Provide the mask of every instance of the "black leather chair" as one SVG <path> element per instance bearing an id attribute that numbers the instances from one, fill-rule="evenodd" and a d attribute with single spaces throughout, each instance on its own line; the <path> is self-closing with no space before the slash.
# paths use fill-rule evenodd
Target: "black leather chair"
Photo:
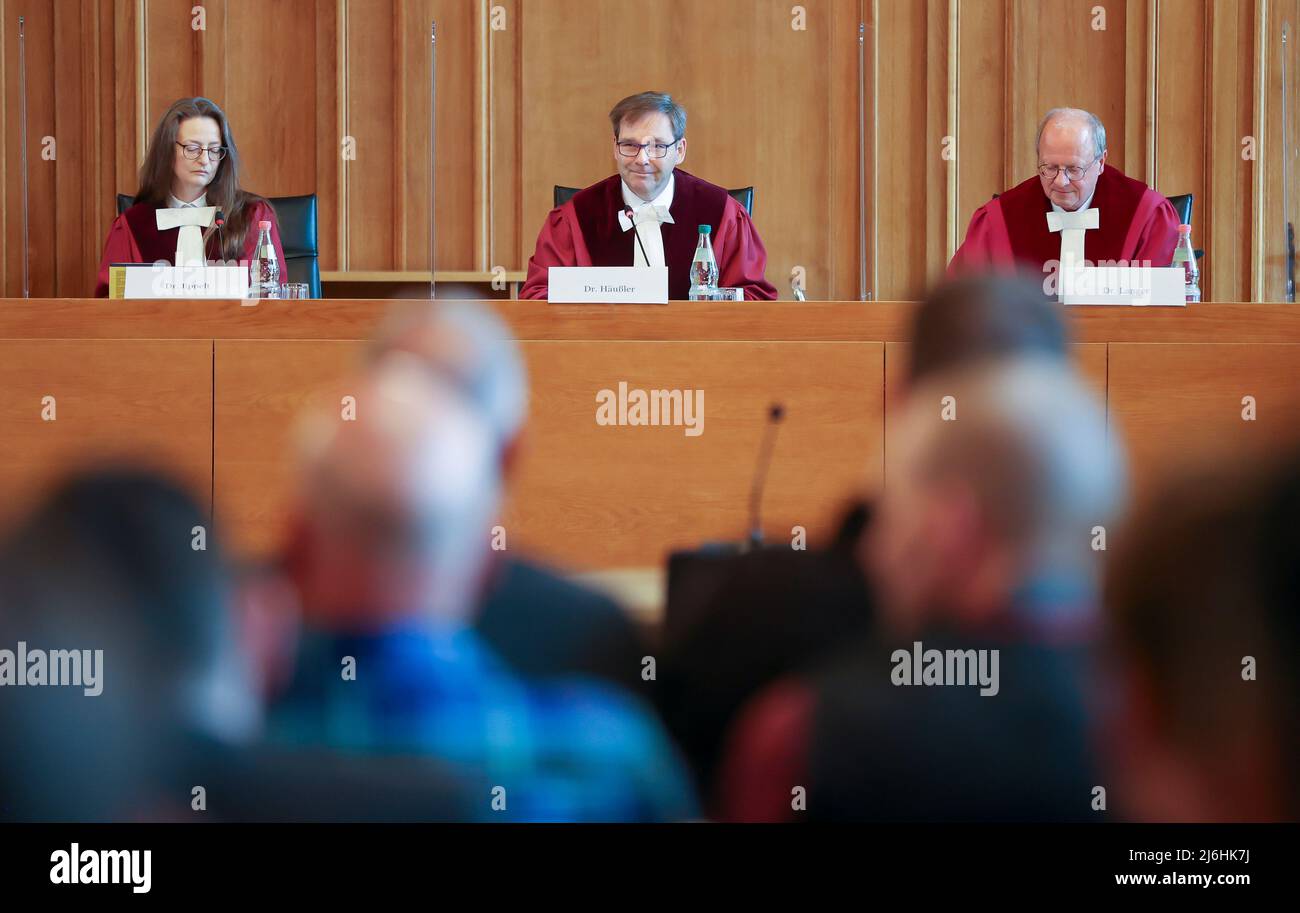
<path id="1" fill-rule="evenodd" d="M 748 215 L 752 216 L 754 199 L 754 186 L 731 189 L 727 191 L 730 196 L 742 205 Z M 572 198 L 581 188 L 570 187 L 555 185 L 553 196 L 553 207 L 559 207 Z"/>
<path id="2" fill-rule="evenodd" d="M 1168 201 L 1173 205 L 1181 224 L 1191 225 L 1192 221 L 1193 207 L 1193 194 L 1183 194 L 1167 197 Z M 1195 256 L 1199 259 L 1204 256 L 1204 251 L 1200 249 L 1195 249 Z"/>
<path id="3" fill-rule="evenodd" d="M 310 298 L 321 298 L 321 286 L 319 266 L 317 195 L 312 194 L 268 199 L 275 211 L 288 274 L 282 281 L 307 283 Z M 119 215 L 132 205 L 134 196 L 126 194 L 117 194 L 117 206 Z"/>
<path id="4" fill-rule="evenodd" d="M 319 266 L 318 227 L 318 205 L 316 193 L 298 196 L 270 198 L 270 202 L 276 213 L 281 242 L 286 262 L 287 282 L 307 283 L 309 298 L 321 298 L 321 284 Z"/>
<path id="5" fill-rule="evenodd" d="M 1173 206 L 1179 218 L 1181 224 L 1191 224 L 1193 208 L 1193 194 L 1183 194 L 1168 197 L 1168 199 Z"/>

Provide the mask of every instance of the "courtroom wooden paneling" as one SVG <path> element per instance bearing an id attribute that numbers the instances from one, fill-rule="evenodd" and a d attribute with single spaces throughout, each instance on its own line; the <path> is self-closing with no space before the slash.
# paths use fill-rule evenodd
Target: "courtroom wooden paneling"
<path id="1" fill-rule="evenodd" d="M 764 530 L 771 541 L 789 541 L 792 525 L 805 526 L 809 542 L 831 538 L 847 497 L 879 484 L 883 464 L 883 346 L 879 343 L 546 341 L 523 343 L 533 385 L 530 418 L 505 523 L 511 544 L 579 569 L 660 564 L 669 550 L 695 547 L 706 541 L 737 541 L 747 534 L 750 489 L 770 403 L 782 403 L 786 411 L 774 451 L 763 504 Z M 617 392 L 621 381 L 631 389 L 704 390 L 704 420 L 700 436 L 687 436 L 680 426 L 603 426 L 596 423 L 596 394 L 604 388 Z"/>
<path id="2" fill-rule="evenodd" d="M 13 518 L 68 469 L 115 460 L 141 462 L 166 472 L 188 486 L 205 509 L 210 503 L 212 476 L 212 343 L 207 340 L 0 340 L 0 522 Z M 53 397 L 53 420 L 47 422 L 44 397 Z"/>
<path id="3" fill-rule="evenodd" d="M 811 540 L 823 538 L 843 498 L 880 484 L 887 395 L 900 388 L 912 303 L 675 303 L 666 307 L 553 306 L 525 301 L 491 301 L 520 340 L 533 382 L 531 420 L 506 513 L 509 542 L 578 569 L 656 563 L 665 549 L 744 534 L 748 492 L 767 406 L 782 401 L 788 412 L 774 455 L 764 511 L 769 536 L 784 538 L 794 524 L 806 526 Z M 29 493 L 70 464 L 120 450 L 142 452 L 213 493 L 216 524 L 244 554 L 265 554 L 279 539 L 294 481 L 293 434 L 301 407 L 315 399 L 335 409 L 362 344 L 389 309 L 384 301 L 262 302 L 251 308 L 236 302 L 156 301 L 0 300 L 0 498 Z M 1107 394 L 1112 427 L 1130 448 L 1142 487 L 1162 465 L 1215 446 L 1232 451 L 1277 443 L 1300 419 L 1293 399 L 1300 370 L 1300 309 L 1282 305 L 1203 305 L 1184 308 L 1068 308 L 1078 365 L 1094 388 Z M 595 424 L 596 392 L 623 381 L 636 388 L 705 390 L 705 432 L 690 438 L 678 427 L 605 427 Z M 52 428 L 39 422 L 40 396 L 58 396 L 58 421 Z M 1256 396 L 1258 422 L 1239 422 L 1243 395 Z"/>
<path id="4" fill-rule="evenodd" d="M 1232 343 L 1146 344 L 1113 343 L 1109 345 L 1108 413 L 1113 432 L 1121 437 L 1128 450 L 1138 486 L 1159 479 L 1169 469 L 1182 461 L 1244 456 L 1294 441 L 1300 418 L 1300 345 L 1289 343 L 1244 345 Z M 1256 417 L 1252 422 L 1243 419 L 1245 396 L 1255 397 Z"/>
<path id="5" fill-rule="evenodd" d="M 296 448 L 295 434 L 305 409 L 341 408 L 342 397 L 354 392 L 348 383 L 360 358 L 364 343 L 349 341 L 216 340 L 213 348 L 214 422 L 216 441 L 213 452 L 214 504 L 213 509 L 216 531 L 241 554 L 266 554 L 278 547 L 295 490 Z"/>
<path id="6" fill-rule="evenodd" d="M 1258 235 L 1253 248 L 1252 277 L 1254 281 L 1253 297 L 1268 300 L 1286 300 L 1287 227 L 1300 224 L 1300 183 L 1294 166 L 1296 150 L 1300 148 L 1300 118 L 1296 112 L 1296 102 L 1300 97 L 1300 0 L 1270 0 L 1261 6 L 1267 15 L 1257 18 L 1257 66 L 1264 87 L 1257 95 L 1257 133 L 1260 150 L 1256 166 L 1260 171 L 1253 207 Z M 1284 92 L 1290 106 L 1283 106 Z M 1291 163 L 1288 182 L 1287 162 Z"/>
<path id="7" fill-rule="evenodd" d="M 811 301 L 807 302 L 674 302 L 668 305 L 553 305 L 531 301 L 496 300 L 481 302 L 499 313 L 518 339 L 615 339 L 791 341 L 907 341 L 916 302 Z M 0 299 L 0 338 L 111 339 L 115 338 L 256 339 L 367 339 L 390 309 L 420 304 L 382 300 L 260 301 L 253 306 L 239 301 L 48 299 L 42 300 Z M 1203 303 L 1182 308 L 1067 307 L 1066 317 L 1074 342 L 1196 343 L 1208 340 L 1242 343 L 1300 342 L 1300 309 L 1285 304 Z"/>
<path id="8" fill-rule="evenodd" d="M 770 280 L 785 292 L 793 266 L 803 266 L 812 298 L 914 298 L 939 275 L 977 205 L 1033 172 L 1033 132 L 1044 109 L 1063 104 L 1088 106 L 1107 121 L 1112 163 L 1166 193 L 1195 192 L 1194 240 L 1205 249 L 1203 293 L 1212 300 L 1279 300 L 1283 294 L 1286 221 L 1300 209 L 1300 188 L 1283 194 L 1281 165 L 1300 128 L 1282 125 L 1282 27 L 1300 22 L 1300 0 L 815 0 L 802 4 L 805 29 L 792 29 L 793 5 L 769 0 L 666 0 L 651 18 L 632 0 L 275 0 L 207 0 L 200 31 L 191 0 L 0 0 L 0 55 L 5 117 L 0 122 L 0 286 L 8 296 L 22 293 L 16 16 L 26 14 L 33 295 L 89 294 L 116 192 L 133 190 L 145 140 L 164 106 L 181 94 L 209 94 L 229 111 L 244 158 L 246 185 L 271 197 L 313 191 L 320 195 L 321 265 L 326 270 L 424 270 L 429 260 L 428 25 L 439 21 L 437 259 L 440 270 L 524 269 L 555 183 L 587 183 L 612 171 L 605 112 L 623 94 L 655 85 L 680 95 L 692 113 L 687 167 L 719 183 L 757 185 L 756 221 L 768 245 Z M 865 24 L 866 221 L 858 222 L 858 22 Z M 1300 95 L 1300 61 L 1292 38 L 1289 94 Z M 46 135 L 58 141 L 57 159 L 40 158 Z M 1256 139 L 1255 160 L 1240 156 L 1247 135 Z M 356 159 L 343 159 L 344 137 L 355 140 Z M 955 144 L 955 159 L 941 158 L 948 136 Z M 636 35 L 639 53 L 627 54 L 627 35 Z"/>
<path id="9" fill-rule="evenodd" d="M 794 524 L 806 526 L 810 540 L 829 538 L 845 496 L 879 480 L 882 424 L 883 347 L 878 343 L 536 341 L 521 343 L 534 382 L 529 423 L 504 522 L 510 544 L 576 568 L 657 564 L 665 547 L 690 547 L 708 539 L 734 540 L 746 535 L 750 482 L 769 403 L 782 402 L 787 409 L 764 501 L 767 530 L 785 538 Z M 278 543 L 293 493 L 293 433 L 300 410 L 310 403 L 336 408 L 348 385 L 361 345 L 347 342 L 219 340 L 215 346 L 216 526 L 242 552 L 265 553 Z M 704 389 L 704 432 L 692 438 L 680 426 L 608 427 L 595 423 L 597 390 L 618 389 L 619 380 L 644 389 Z"/>
<path id="10" fill-rule="evenodd" d="M 1252 49 L 1255 40 L 1256 0 L 1209 0 L 1209 41 L 1208 96 L 1210 104 L 1206 134 L 1207 190 L 1203 205 L 1199 202 L 1193 235 L 1196 244 L 1214 252 L 1204 264 L 1208 279 L 1201 284 L 1206 300 L 1249 300 L 1251 296 L 1251 253 L 1255 236 L 1253 193 L 1258 159 L 1243 158 L 1243 140 L 1256 134 L 1254 105 L 1250 103 L 1257 86 Z"/>

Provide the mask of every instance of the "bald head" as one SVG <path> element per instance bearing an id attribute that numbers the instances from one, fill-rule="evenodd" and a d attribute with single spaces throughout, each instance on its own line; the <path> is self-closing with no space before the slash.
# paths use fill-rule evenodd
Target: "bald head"
<path id="1" fill-rule="evenodd" d="M 1092 195 L 1098 178 L 1104 169 L 1107 150 L 1105 129 L 1099 118 L 1087 111 L 1075 108 L 1056 108 L 1049 111 L 1040 123 L 1036 137 L 1036 152 L 1040 177 L 1045 194 L 1062 209 L 1072 211 L 1079 209 Z"/>
<path id="2" fill-rule="evenodd" d="M 355 413 L 321 412 L 312 417 L 303 428 L 303 533 L 297 570 L 306 611 L 327 625 L 351 628 L 381 627 L 398 619 L 421 618 L 446 625 L 467 622 L 486 561 L 490 530 L 498 503 L 495 440 L 491 430 L 459 392 L 429 373 L 419 358 L 397 351 L 376 362 L 355 384 Z"/>
<path id="3" fill-rule="evenodd" d="M 1091 579 L 1090 530 L 1110 522 L 1121 500 L 1123 472 L 1113 446 L 1108 446 L 1104 410 L 1063 363 L 1042 358 L 981 365 L 930 379 L 914 390 L 888 450 L 887 484 L 881 501 L 879 522 L 872 535 L 870 561 L 896 614 L 914 620 L 925 620 L 933 612 L 975 616 L 1007 608 L 1017 588 L 1038 575 Z"/>

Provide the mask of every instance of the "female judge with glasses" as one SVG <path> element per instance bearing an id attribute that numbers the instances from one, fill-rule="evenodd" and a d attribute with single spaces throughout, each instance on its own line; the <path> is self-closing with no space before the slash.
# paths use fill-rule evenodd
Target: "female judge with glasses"
<path id="1" fill-rule="evenodd" d="M 132 205 L 112 223 L 105 246 L 95 296 L 107 297 L 111 264 L 174 261 L 180 227 L 158 228 L 157 210 L 167 208 L 216 207 L 225 222 L 220 230 L 206 232 L 205 255 L 209 261 L 247 262 L 253 257 L 261 222 L 268 222 L 282 277 L 287 274 L 274 210 L 265 198 L 243 190 L 239 184 L 239 156 L 224 112 L 210 99 L 196 97 L 176 100 L 159 119 L 140 170 L 139 185 Z"/>

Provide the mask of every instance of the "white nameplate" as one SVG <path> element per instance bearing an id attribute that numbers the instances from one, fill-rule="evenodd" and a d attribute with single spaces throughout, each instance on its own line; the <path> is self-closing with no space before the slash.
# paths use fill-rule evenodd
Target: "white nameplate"
<path id="1" fill-rule="evenodd" d="M 247 297 L 249 288 L 249 272 L 247 266 L 212 265 L 208 266 L 175 267 L 170 265 L 133 265 L 125 267 L 125 284 L 122 298 L 132 299 L 203 298 L 238 299 Z"/>
<path id="2" fill-rule="evenodd" d="M 548 271 L 548 301 L 552 303 L 621 303 L 662 304 L 668 303 L 668 268 L 662 267 L 551 267 Z"/>
<path id="3" fill-rule="evenodd" d="M 1185 306 L 1184 270 L 1180 267 L 1103 266 L 1062 269 L 1059 278 L 1060 284 L 1059 297 L 1064 305 Z"/>

